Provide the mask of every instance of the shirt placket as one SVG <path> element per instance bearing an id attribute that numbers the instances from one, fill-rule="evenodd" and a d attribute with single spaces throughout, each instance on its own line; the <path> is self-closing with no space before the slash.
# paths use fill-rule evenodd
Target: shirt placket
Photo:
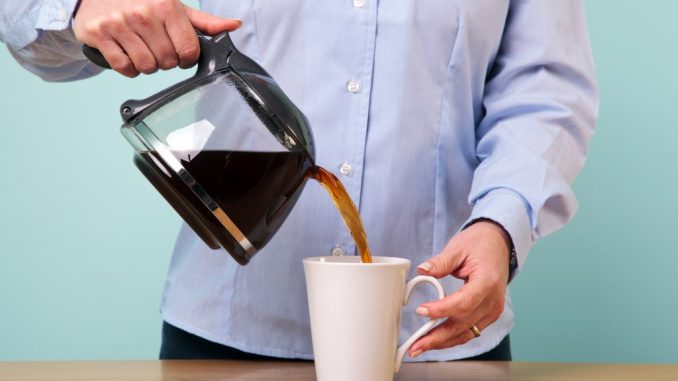
<path id="1" fill-rule="evenodd" d="M 334 164 L 333 172 L 337 173 L 356 206 L 360 209 L 362 185 L 363 181 L 363 169 L 365 162 L 365 154 L 369 115 L 369 111 L 374 59 L 378 5 L 377 0 L 351 0 L 346 3 L 355 14 L 356 24 L 351 27 L 359 28 L 360 32 L 355 34 L 357 40 L 353 42 L 360 46 L 360 53 L 354 62 L 354 73 L 345 81 L 345 91 L 350 100 L 355 105 L 350 109 L 357 110 L 350 118 L 350 125 L 346 130 L 346 144 L 345 158 Z M 357 254 L 355 245 L 348 231 L 343 237 L 341 244 L 336 244 L 331 251 L 331 255 Z"/>

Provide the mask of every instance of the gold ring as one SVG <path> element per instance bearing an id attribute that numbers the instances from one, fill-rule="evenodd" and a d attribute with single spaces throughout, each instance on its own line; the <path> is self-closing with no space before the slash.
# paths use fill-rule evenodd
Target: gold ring
<path id="1" fill-rule="evenodd" d="M 475 337 L 479 337 L 481 335 L 481 331 L 479 329 L 476 325 L 472 325 L 470 329 L 474 335 Z"/>

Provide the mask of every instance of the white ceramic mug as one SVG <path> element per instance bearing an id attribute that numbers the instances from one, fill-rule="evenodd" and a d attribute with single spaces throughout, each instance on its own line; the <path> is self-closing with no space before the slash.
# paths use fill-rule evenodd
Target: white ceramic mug
<path id="1" fill-rule="evenodd" d="M 413 288 L 423 282 L 430 283 L 436 288 L 441 299 L 446 295 L 438 280 L 429 276 L 417 276 L 406 283 L 406 277 L 411 261 L 402 258 L 384 257 L 373 257 L 373 264 L 362 264 L 359 257 L 308 257 L 303 261 L 307 288 L 316 373 L 318 381 L 391 381 L 409 347 L 418 339 L 434 327 L 439 319 L 431 319 L 398 347 L 399 324 L 401 309 L 407 302 Z"/>

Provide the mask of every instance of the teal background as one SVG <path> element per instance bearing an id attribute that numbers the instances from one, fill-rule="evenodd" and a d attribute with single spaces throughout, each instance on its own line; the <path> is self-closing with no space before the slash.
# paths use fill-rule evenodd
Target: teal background
<path id="1" fill-rule="evenodd" d="M 119 133 L 117 107 L 125 98 L 145 96 L 190 74 L 179 70 L 129 81 L 110 72 L 83 82 L 47 84 L 20 68 L 5 49 L 0 49 L 0 151 L 2 155 L 0 178 L 0 360 L 109 359 L 156 359 L 161 325 L 158 308 L 169 256 L 180 220 L 131 165 L 131 149 Z M 522 273 L 511 285 L 517 318 L 512 340 L 515 360 L 525 361 L 634 362 L 678 363 L 678 214 L 677 100 L 678 38 L 678 1 L 585 1 L 598 75 L 601 99 L 599 123 L 587 165 L 575 184 L 581 208 L 572 224 L 536 244 Z"/>

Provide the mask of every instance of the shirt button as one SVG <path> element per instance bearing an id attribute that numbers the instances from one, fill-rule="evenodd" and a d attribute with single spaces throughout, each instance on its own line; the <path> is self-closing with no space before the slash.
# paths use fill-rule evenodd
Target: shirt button
<path id="1" fill-rule="evenodd" d="M 338 245 L 336 245 L 332 250 L 331 252 L 332 256 L 343 256 L 344 254 L 344 252 L 342 248 Z"/>
<path id="2" fill-rule="evenodd" d="M 352 93 L 357 93 L 360 89 L 360 84 L 358 81 L 354 80 L 350 80 L 347 84 L 347 90 Z"/>
<path id="3" fill-rule="evenodd" d="M 352 167 L 349 163 L 345 162 L 340 166 L 339 170 L 340 172 L 340 173 L 346 176 L 350 175 L 352 171 Z"/>
<path id="4" fill-rule="evenodd" d="M 353 4 L 355 8 L 361 8 L 365 5 L 365 1 L 363 0 L 353 0 Z"/>

